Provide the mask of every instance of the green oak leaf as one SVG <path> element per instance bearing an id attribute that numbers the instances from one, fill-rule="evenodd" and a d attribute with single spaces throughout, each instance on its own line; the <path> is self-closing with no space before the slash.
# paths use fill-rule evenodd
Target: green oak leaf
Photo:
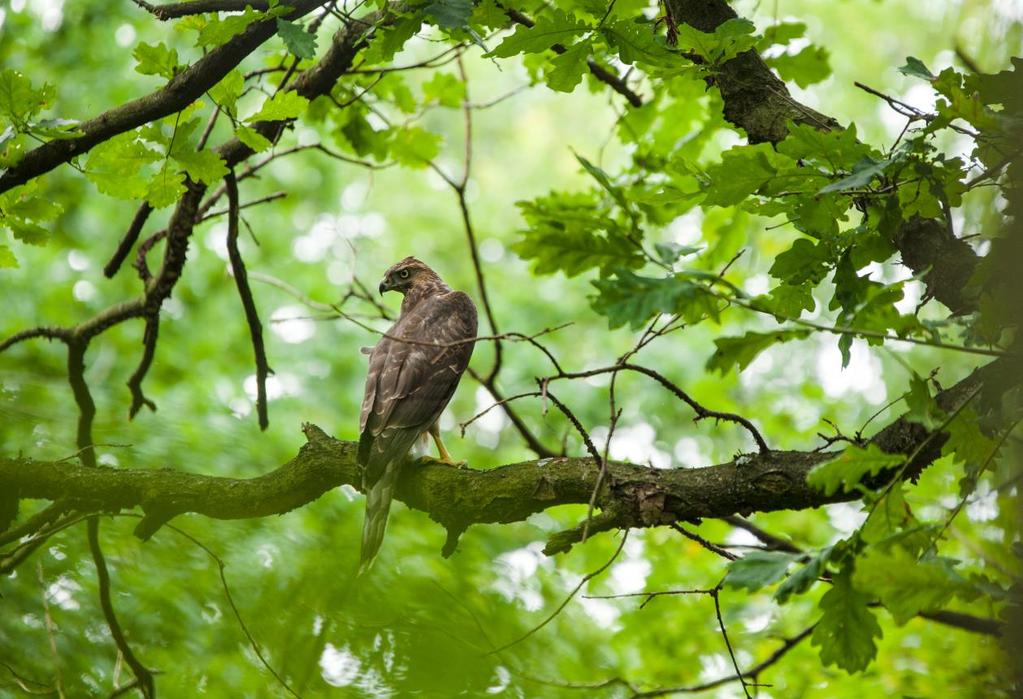
<path id="1" fill-rule="evenodd" d="M 133 55 L 137 63 L 135 67 L 136 72 L 145 75 L 158 75 L 169 79 L 174 77 L 179 68 L 178 55 L 176 49 L 169 48 L 162 42 L 155 45 L 151 45 L 143 42 L 136 46 Z"/>
<path id="2" fill-rule="evenodd" d="M 718 313 L 714 298 L 706 293 L 702 285 L 696 284 L 679 275 L 663 278 L 655 278 L 640 276 L 628 271 L 617 271 L 615 277 L 591 281 L 598 291 L 598 295 L 590 297 L 591 307 L 598 313 L 608 318 L 609 327 L 613 329 L 627 324 L 633 329 L 641 329 L 654 315 L 680 313 L 686 321 L 693 324 L 707 317 L 716 317 Z"/>
<path id="3" fill-rule="evenodd" d="M 237 101 L 244 89 L 244 79 L 240 71 L 236 69 L 231 71 L 209 91 L 210 98 L 222 109 L 232 116 L 237 116 Z"/>
<path id="4" fill-rule="evenodd" d="M 47 221 L 53 220 L 63 211 L 62 207 L 51 199 L 36 192 L 35 182 L 12 189 L 6 193 L 0 195 L 0 210 L 6 216 L 28 220 Z"/>
<path id="5" fill-rule="evenodd" d="M 461 106 L 465 96 L 465 85 L 456 75 L 437 71 L 421 85 L 425 102 L 436 102 L 442 106 L 456 108 Z"/>
<path id="6" fill-rule="evenodd" d="M 426 167 L 429 161 L 436 157 L 439 152 L 442 138 L 440 134 L 430 132 L 418 127 L 410 127 L 397 130 L 390 145 L 390 151 L 393 158 L 400 164 L 415 167 Z"/>
<path id="7" fill-rule="evenodd" d="M 863 671 L 871 662 L 877 654 L 876 638 L 882 637 L 882 630 L 874 614 L 868 607 L 871 597 L 854 589 L 850 573 L 843 571 L 833 577 L 833 587 L 822 596 L 819 604 L 822 615 L 811 636 L 811 644 L 820 648 L 821 661 L 825 665 L 835 665 L 851 673 Z"/>
<path id="8" fill-rule="evenodd" d="M 610 46 L 618 50 L 620 60 L 628 65 L 638 64 L 669 69 L 678 68 L 679 56 L 667 47 L 664 39 L 655 32 L 652 24 L 628 19 L 622 19 L 602 27 L 601 31 Z"/>
<path id="9" fill-rule="evenodd" d="M 967 76 L 965 80 L 965 85 L 967 93 L 977 93 L 984 104 L 1001 104 L 1008 113 L 1018 113 L 1023 110 L 1023 57 L 1013 57 L 1009 59 L 1013 66 L 1013 70 L 1007 70 L 994 74 L 982 74 Z"/>
<path id="10" fill-rule="evenodd" d="M 811 470 L 807 477 L 808 484 L 817 489 L 823 491 L 825 495 L 831 495 L 840 490 L 847 492 L 852 490 L 868 475 L 874 476 L 885 470 L 899 466 L 905 461 L 905 455 L 884 453 L 874 444 L 868 444 L 866 448 L 855 445 L 851 445 L 837 458 L 817 466 Z"/>
<path id="11" fill-rule="evenodd" d="M 825 565 L 832 551 L 832 547 L 827 547 L 802 565 L 793 573 L 787 577 L 777 589 L 774 596 L 779 604 L 785 604 L 791 596 L 805 593 L 817 582 L 824 571 Z"/>
<path id="12" fill-rule="evenodd" d="M 7 245 L 0 244 L 0 269 L 5 268 L 15 268 L 19 267 L 17 259 Z"/>
<path id="13" fill-rule="evenodd" d="M 165 166 L 158 171 L 146 185 L 145 199 L 155 208 L 163 208 L 176 202 L 186 190 L 184 183 L 184 175 Z"/>
<path id="14" fill-rule="evenodd" d="M 739 204 L 774 178 L 780 169 L 788 164 L 786 159 L 779 156 L 771 144 L 761 143 L 753 145 L 736 146 L 722 153 L 721 162 L 707 168 L 707 174 L 711 182 L 705 188 L 705 204 L 724 206 Z"/>
<path id="15" fill-rule="evenodd" d="M 827 167 L 834 172 L 850 170 L 865 157 L 879 157 L 879 153 L 859 140 L 855 125 L 851 125 L 845 129 L 835 129 L 824 131 L 809 125 L 789 122 L 789 131 L 787 137 L 777 145 L 778 152 L 784 154 L 797 161 L 812 161 Z"/>
<path id="16" fill-rule="evenodd" d="M 865 543 L 875 543 L 890 540 L 898 536 L 903 546 L 912 546 L 916 551 L 929 543 L 924 532 L 905 499 L 904 486 L 900 483 L 894 485 L 872 504 L 865 503 L 864 510 L 868 512 L 868 517 L 860 527 L 859 538 Z"/>
<path id="17" fill-rule="evenodd" d="M 734 366 L 741 372 L 762 352 L 773 345 L 794 340 L 804 339 L 810 335 L 811 331 L 806 328 L 796 330 L 782 330 L 766 333 L 749 332 L 742 336 L 734 337 L 720 337 L 713 340 L 716 347 L 714 354 L 708 360 L 705 368 L 709 371 L 718 371 L 723 375 L 727 374 Z"/>
<path id="18" fill-rule="evenodd" d="M 776 551 L 752 551 L 744 556 L 729 563 L 728 570 L 724 583 L 727 587 L 744 588 L 753 592 L 780 580 L 785 576 L 788 569 L 800 554 Z"/>
<path id="19" fill-rule="evenodd" d="M 425 8 L 427 15 L 432 18 L 438 26 L 448 29 L 456 29 L 466 26 L 472 13 L 473 5 L 472 0 L 432 0 Z"/>
<path id="20" fill-rule="evenodd" d="M 255 152 L 260 152 L 271 147 L 272 143 L 260 133 L 251 127 L 240 125 L 236 130 L 236 135 L 240 141 L 250 148 Z"/>
<path id="21" fill-rule="evenodd" d="M 756 297 L 754 301 L 757 308 L 761 308 L 773 314 L 779 321 L 789 318 L 798 318 L 804 310 L 813 311 L 816 305 L 812 292 L 811 284 L 794 285 L 790 284 L 781 284 L 770 291 L 769 294 Z"/>
<path id="22" fill-rule="evenodd" d="M 904 399 L 909 409 L 906 417 L 909 421 L 914 422 L 932 430 L 940 426 L 945 421 L 945 413 L 936 403 L 930 392 L 927 380 L 921 377 L 914 372 L 910 381 L 910 388 Z"/>
<path id="23" fill-rule="evenodd" d="M 833 259 L 830 251 L 824 244 L 817 244 L 805 238 L 800 238 L 795 241 L 790 249 L 777 256 L 769 271 L 770 275 L 791 285 L 801 285 L 805 282 L 809 282 L 815 285 L 823 280 Z"/>
<path id="24" fill-rule="evenodd" d="M 141 169 L 145 166 L 158 161 L 162 158 L 161 154 L 147 147 L 131 133 L 115 137 L 98 145 L 92 149 L 85 167 L 86 177 L 96 185 L 100 192 L 122 199 L 140 199 L 145 197 L 149 186 L 146 179 L 140 176 Z"/>
<path id="25" fill-rule="evenodd" d="M 654 249 L 658 258 L 662 262 L 669 265 L 673 264 L 682 257 L 698 253 L 703 250 L 703 246 L 696 246 L 684 245 L 672 242 L 665 243 L 654 243 Z"/>
<path id="26" fill-rule="evenodd" d="M 869 156 L 865 156 L 854 165 L 849 175 L 820 189 L 817 194 L 823 194 L 831 192 L 840 192 L 852 189 L 861 189 L 867 187 L 875 177 L 880 177 L 891 163 L 891 160 L 877 160 Z"/>
<path id="27" fill-rule="evenodd" d="M 776 71 L 781 78 L 786 81 L 793 81 L 800 87 L 805 89 L 811 85 L 821 82 L 829 77 L 832 73 L 829 63 L 829 51 L 823 47 L 810 45 L 803 48 L 795 54 L 783 54 L 765 60 L 767 64 Z"/>
<path id="28" fill-rule="evenodd" d="M 26 121 L 30 119 L 53 100 L 55 93 L 53 86 L 45 83 L 41 89 L 33 89 L 31 81 L 20 72 L 10 69 L 0 70 L 0 114 L 5 115 L 13 122 L 17 130 L 23 130 Z"/>
<path id="29" fill-rule="evenodd" d="M 583 76 L 587 69 L 587 62 L 592 48 L 589 41 L 582 41 L 570 47 L 562 54 L 555 57 L 551 60 L 551 68 L 545 72 L 546 83 L 551 90 L 571 93 L 582 80 Z"/>
<path id="30" fill-rule="evenodd" d="M 565 12 L 555 9 L 550 9 L 538 17 L 533 27 L 518 25 L 515 32 L 506 38 L 486 56 L 489 57 L 509 57 L 522 53 L 539 53 L 547 50 L 557 43 L 567 42 L 580 34 L 590 30 L 589 26 Z"/>
<path id="31" fill-rule="evenodd" d="M 308 99 L 299 95 L 292 90 L 278 92 L 266 100 L 258 111 L 246 120 L 249 125 L 259 121 L 278 121 L 296 118 L 304 113 L 309 103 Z"/>
<path id="32" fill-rule="evenodd" d="M 423 24 L 422 14 L 414 13 L 397 19 L 391 25 L 378 28 L 375 33 L 375 37 L 366 51 L 366 59 L 370 64 L 388 63 L 421 28 Z"/>
<path id="33" fill-rule="evenodd" d="M 911 56 L 906 58 L 906 64 L 898 68 L 899 72 L 907 76 L 918 77 L 929 81 L 934 79 L 935 77 L 922 61 Z"/>
<path id="34" fill-rule="evenodd" d="M 942 447 L 942 455 L 953 455 L 955 462 L 964 465 L 964 475 L 960 482 L 960 497 L 965 497 L 974 491 L 980 469 L 995 458 L 998 443 L 982 432 L 978 415 L 972 408 L 967 407 L 960 412 L 958 416 L 947 425 L 945 430 L 949 437 Z"/>
<path id="35" fill-rule="evenodd" d="M 720 63 L 748 50 L 757 44 L 758 39 L 755 35 L 755 26 L 748 19 L 732 18 L 719 25 L 712 33 L 703 32 L 687 24 L 678 24 L 677 29 L 677 46 L 691 50 L 713 65 Z"/>
<path id="36" fill-rule="evenodd" d="M 24 243 L 37 246 L 41 246 L 45 244 L 49 237 L 49 231 L 33 221 L 14 218 L 12 217 L 5 220 L 6 225 L 10 228 L 14 237 Z"/>
<path id="37" fill-rule="evenodd" d="M 291 54 L 301 59 L 312 59 L 315 55 L 317 44 L 317 37 L 299 23 L 277 18 L 276 22 L 278 34 Z"/>
<path id="38" fill-rule="evenodd" d="M 885 550 L 875 546 L 870 548 L 866 554 L 857 558 L 855 571 L 852 578 L 855 587 L 877 597 L 892 615 L 897 625 L 901 626 L 921 612 L 940 610 L 956 594 L 972 597 L 976 594 L 968 580 L 961 576 L 954 568 L 955 563 L 949 559 L 936 557 L 917 560 L 917 556 L 900 546 L 892 546 Z"/>
<path id="39" fill-rule="evenodd" d="M 795 39 L 804 36 L 807 27 L 805 23 L 799 22 L 784 22 L 767 27 L 764 31 L 760 39 L 757 44 L 757 49 L 762 52 L 766 49 L 774 45 L 786 45 Z"/>
<path id="40" fill-rule="evenodd" d="M 241 14 L 229 14 L 222 18 L 218 17 L 211 19 L 200 29 L 196 43 L 197 47 L 215 47 L 223 44 L 230 40 L 236 35 L 246 30 L 251 23 L 264 18 L 263 13 L 256 11 L 251 6 L 247 6 Z"/>
<path id="41" fill-rule="evenodd" d="M 221 158 L 211 150 L 205 150 L 186 152 L 175 152 L 172 156 L 174 160 L 180 164 L 191 179 L 211 185 L 224 177 L 228 173 L 228 169 Z"/>
<path id="42" fill-rule="evenodd" d="M 610 175 L 600 167 L 594 164 L 584 157 L 573 151 L 575 158 L 602 188 L 609 193 L 619 206 L 623 209 L 629 211 L 629 203 L 624 193 L 620 187 L 612 182 Z"/>

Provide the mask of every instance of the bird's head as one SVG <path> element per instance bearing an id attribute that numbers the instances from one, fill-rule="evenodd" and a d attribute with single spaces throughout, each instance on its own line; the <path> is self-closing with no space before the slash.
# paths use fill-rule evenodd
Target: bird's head
<path id="1" fill-rule="evenodd" d="M 379 285 L 379 291 L 382 295 L 387 291 L 397 291 L 405 295 L 412 287 L 442 283 L 438 275 L 423 262 L 413 257 L 407 257 L 388 269 Z"/>

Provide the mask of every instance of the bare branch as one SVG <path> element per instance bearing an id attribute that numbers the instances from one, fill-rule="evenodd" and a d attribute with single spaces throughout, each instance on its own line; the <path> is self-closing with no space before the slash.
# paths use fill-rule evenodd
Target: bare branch
<path id="1" fill-rule="evenodd" d="M 268 365 L 263 337 L 263 330 L 248 281 L 245 265 L 238 249 L 239 219 L 239 197 L 236 177 L 232 171 L 224 178 L 229 202 L 229 210 L 227 248 L 232 271 L 245 314 L 250 333 L 255 358 L 257 386 L 257 411 L 260 428 L 264 431 L 268 426 L 268 413 L 266 387 L 267 376 L 271 371 Z"/>
<path id="2" fill-rule="evenodd" d="M 766 670 L 775 664 L 791 650 L 808 637 L 809 637 L 816 625 L 815 623 L 795 636 L 784 640 L 783 644 L 766 659 L 743 674 L 743 677 L 747 677 L 754 681 Z M 701 692 L 736 681 L 739 677 L 732 675 L 698 685 L 660 688 L 648 691 L 634 693 L 631 699 L 646 699 L 673 694 Z"/>
<path id="3" fill-rule="evenodd" d="M 153 210 L 151 205 L 147 202 L 141 205 L 112 257 L 103 270 L 105 276 L 110 279 L 115 275 L 139 238 L 141 231 Z"/>
<path id="4" fill-rule="evenodd" d="M 708 409 L 694 399 L 679 387 L 655 370 L 639 365 L 627 363 L 621 363 L 606 367 L 578 372 L 562 372 L 544 380 L 549 381 L 565 378 L 583 378 L 608 373 L 615 373 L 625 370 L 632 371 L 643 374 L 655 380 L 692 408 L 697 415 L 695 421 L 708 418 L 732 422 L 740 425 L 748 431 L 756 443 L 761 453 L 765 453 L 771 450 L 758 430 L 747 418 L 731 413 L 717 411 Z"/>
<path id="5" fill-rule="evenodd" d="M 96 568 L 101 608 L 116 645 L 134 674 L 140 690 L 146 699 L 153 699 L 155 695 L 154 679 L 151 671 L 144 666 L 134 653 L 129 645 L 115 613 L 111 599 L 109 574 L 104 556 L 100 547 L 98 536 L 99 526 L 98 516 L 92 516 L 87 523 L 87 529 L 89 546 Z"/>
<path id="6" fill-rule="evenodd" d="M 735 675 L 742 687 L 744 694 L 747 699 L 752 699 L 747 683 L 740 669 L 730 642 L 721 612 L 720 597 L 720 585 L 714 589 L 711 595 L 714 601 L 716 617 L 718 622 L 719 628 L 735 671 Z"/>
<path id="7" fill-rule="evenodd" d="M 585 575 L 554 611 L 539 624 L 517 638 L 491 651 L 485 655 L 499 654 L 505 650 L 526 640 L 550 623 L 571 601 L 583 586 L 609 568 L 621 553 L 628 538 L 628 530 L 622 533 L 621 541 L 611 557 L 599 568 Z"/>
<path id="8" fill-rule="evenodd" d="M 222 588 L 229 605 L 252 650 L 263 665 L 286 691 L 296 697 L 300 697 L 279 673 L 269 662 L 264 655 L 260 646 L 246 624 L 235 602 L 226 578 L 226 565 L 222 558 L 200 540 L 187 532 L 173 525 L 168 525 L 168 529 L 183 537 L 201 549 L 214 560 L 217 565 Z"/>

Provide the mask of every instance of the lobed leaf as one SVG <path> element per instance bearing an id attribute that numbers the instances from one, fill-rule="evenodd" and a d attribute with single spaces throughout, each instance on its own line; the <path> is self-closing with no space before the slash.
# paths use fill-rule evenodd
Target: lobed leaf
<path id="1" fill-rule="evenodd" d="M 848 492 L 855 488 L 867 475 L 875 476 L 885 470 L 899 466 L 906 460 L 902 454 L 890 454 L 883 452 L 874 444 L 868 444 L 866 448 L 855 445 L 850 446 L 837 458 L 817 466 L 810 472 L 807 478 L 809 485 L 823 491 L 825 495 L 831 495 L 840 490 Z"/>
<path id="2" fill-rule="evenodd" d="M 835 665 L 851 674 L 866 669 L 877 654 L 876 638 L 882 638 L 882 630 L 874 614 L 868 607 L 871 597 L 853 588 L 850 574 L 845 570 L 833 577 L 833 587 L 822 596 L 819 604 L 822 614 L 811 636 L 811 644 L 820 647 L 820 655 L 823 665 Z"/>

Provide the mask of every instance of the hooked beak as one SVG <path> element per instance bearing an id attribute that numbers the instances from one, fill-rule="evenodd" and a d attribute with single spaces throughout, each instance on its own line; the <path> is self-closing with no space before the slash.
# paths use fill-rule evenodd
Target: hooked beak
<path id="1" fill-rule="evenodd" d="M 378 286 L 378 290 L 381 296 L 382 295 L 391 288 L 388 283 L 387 279 L 383 279 Z"/>

